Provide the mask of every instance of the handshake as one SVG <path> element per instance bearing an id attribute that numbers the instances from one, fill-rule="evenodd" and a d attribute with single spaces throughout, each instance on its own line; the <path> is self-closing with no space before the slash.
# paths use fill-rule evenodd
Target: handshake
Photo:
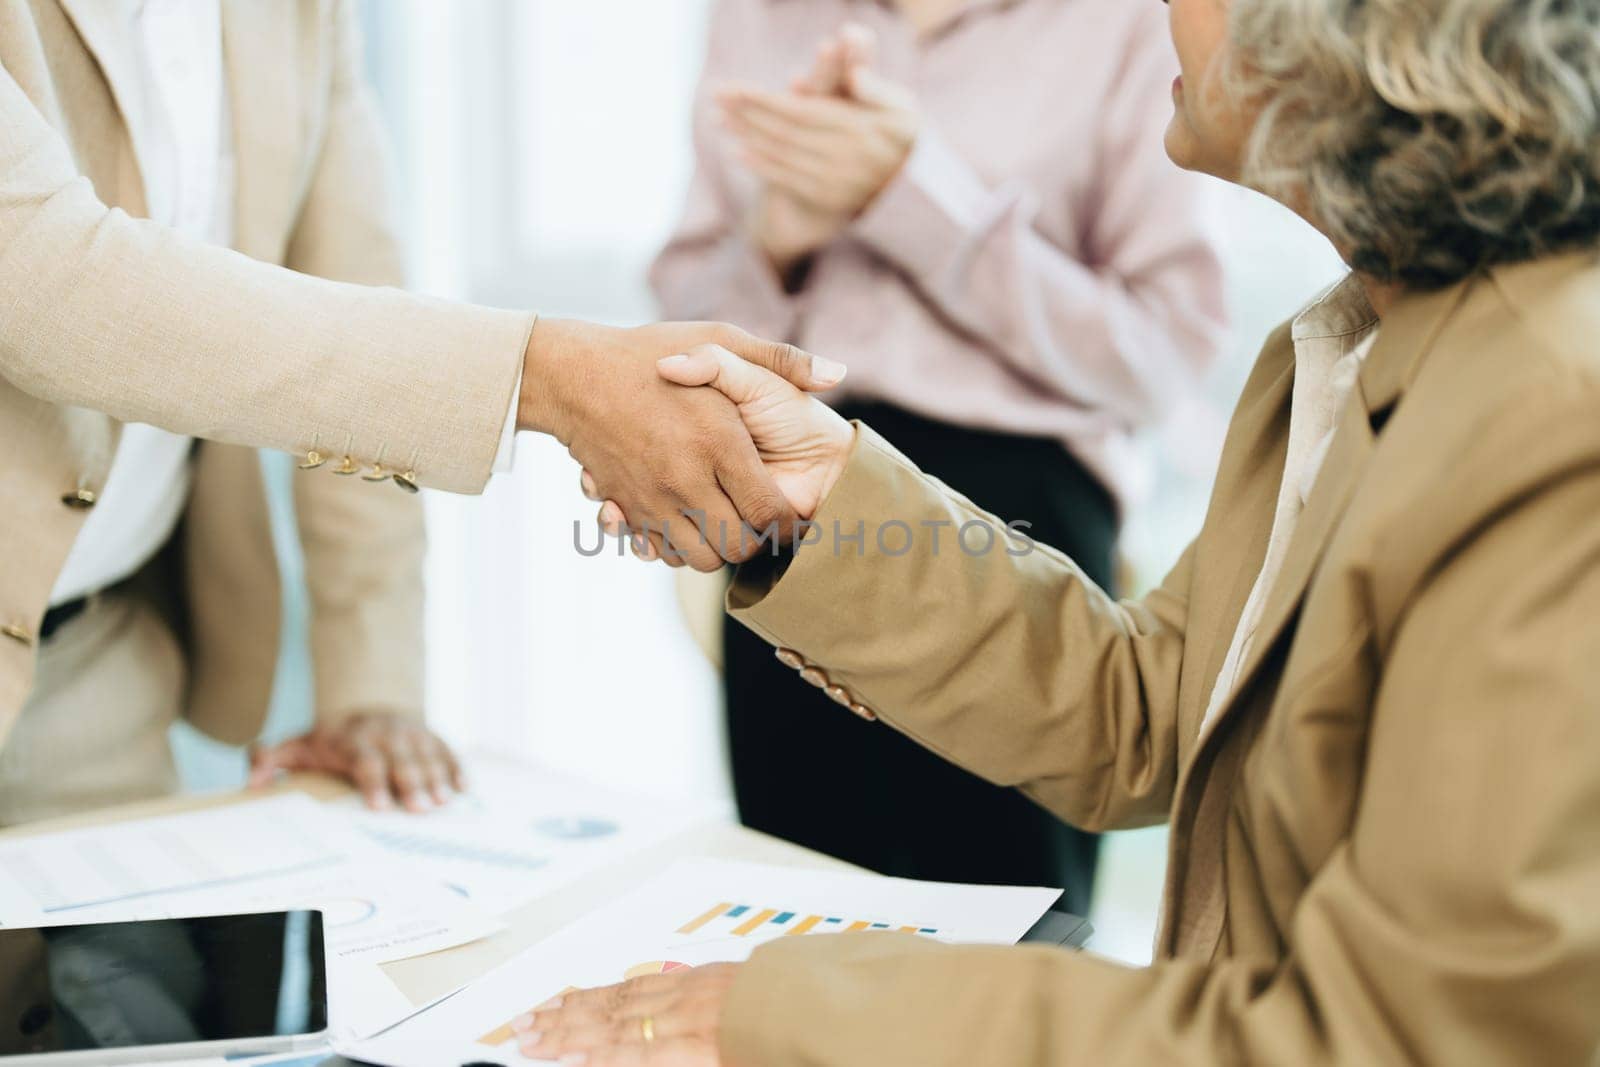
<path id="1" fill-rule="evenodd" d="M 520 429 L 549 433 L 564 444 L 581 465 L 584 495 L 602 504 L 598 518 L 608 534 L 629 536 L 638 557 L 708 571 L 752 557 L 768 536 L 787 542 L 798 523 L 813 516 L 844 468 L 855 436 L 850 424 L 810 394 L 837 386 L 846 368 L 788 345 L 757 339 L 732 326 L 705 323 L 663 324 L 625 329 L 548 318 L 535 325 L 526 353 L 517 421 Z"/>

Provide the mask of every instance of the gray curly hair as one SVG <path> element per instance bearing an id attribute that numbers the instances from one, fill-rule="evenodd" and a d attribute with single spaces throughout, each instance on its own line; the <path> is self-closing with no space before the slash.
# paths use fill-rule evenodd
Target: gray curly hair
<path id="1" fill-rule="evenodd" d="M 1244 181 L 1270 195 L 1304 204 L 1359 271 L 1417 288 L 1445 287 L 1482 268 L 1600 244 L 1600 0 L 1233 0 L 1230 31 L 1240 88 L 1264 105 L 1247 150 Z"/>

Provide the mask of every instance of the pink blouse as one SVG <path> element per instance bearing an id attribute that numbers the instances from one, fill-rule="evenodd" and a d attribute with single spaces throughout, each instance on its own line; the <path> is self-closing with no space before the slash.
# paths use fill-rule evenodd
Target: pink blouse
<path id="1" fill-rule="evenodd" d="M 1130 440 L 1198 382 L 1218 350 L 1225 322 L 1222 275 L 1211 235 L 1207 180 L 1180 171 L 1165 157 L 1163 142 L 1176 66 L 1161 5 L 1152 0 L 970 0 L 944 25 L 920 39 L 892 5 L 871 0 L 718 0 L 696 115 L 697 168 L 682 223 L 651 271 L 666 316 L 725 320 L 848 363 L 849 381 L 830 399 L 882 399 L 925 416 L 967 426 L 1059 439 L 1124 502 L 1141 475 Z M 760 189 L 717 124 L 711 89 L 733 81 L 780 89 L 809 65 L 817 42 L 847 20 L 861 21 L 879 33 L 879 70 L 915 91 L 925 121 L 907 165 L 847 231 L 817 255 L 802 290 L 790 295 L 742 228 Z"/>

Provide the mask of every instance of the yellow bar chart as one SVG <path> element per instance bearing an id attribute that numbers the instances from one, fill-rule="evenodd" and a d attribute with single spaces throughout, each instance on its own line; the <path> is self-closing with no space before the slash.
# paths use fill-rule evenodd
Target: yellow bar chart
<path id="1" fill-rule="evenodd" d="M 740 904 L 722 901 L 699 913 L 679 927 L 676 932 L 684 936 L 713 932 L 740 937 L 775 935 L 798 936 L 815 933 L 895 930 L 923 935 L 938 935 L 938 928 L 859 919 L 855 920 L 820 914 L 803 914 L 795 910 Z"/>

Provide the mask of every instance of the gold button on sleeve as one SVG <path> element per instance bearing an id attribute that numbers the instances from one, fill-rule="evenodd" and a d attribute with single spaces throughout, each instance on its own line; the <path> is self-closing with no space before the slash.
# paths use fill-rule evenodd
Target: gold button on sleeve
<path id="1" fill-rule="evenodd" d="M 774 653 L 779 662 L 790 669 L 799 670 L 803 669 L 806 665 L 804 658 L 795 650 L 787 648 L 777 648 Z"/>
<path id="2" fill-rule="evenodd" d="M 862 719 L 870 722 L 877 721 L 878 717 L 876 713 L 866 706 L 859 703 L 852 703 L 850 706 L 850 711 Z"/>
<path id="3" fill-rule="evenodd" d="M 819 688 L 826 688 L 829 684 L 829 679 L 825 672 L 815 667 L 808 667 L 800 672 L 800 677 L 808 683 Z"/>
<path id="4" fill-rule="evenodd" d="M 854 703 L 853 695 L 842 686 L 834 684 L 826 687 L 825 692 L 828 697 L 836 703 L 847 708 L 851 707 Z"/>

